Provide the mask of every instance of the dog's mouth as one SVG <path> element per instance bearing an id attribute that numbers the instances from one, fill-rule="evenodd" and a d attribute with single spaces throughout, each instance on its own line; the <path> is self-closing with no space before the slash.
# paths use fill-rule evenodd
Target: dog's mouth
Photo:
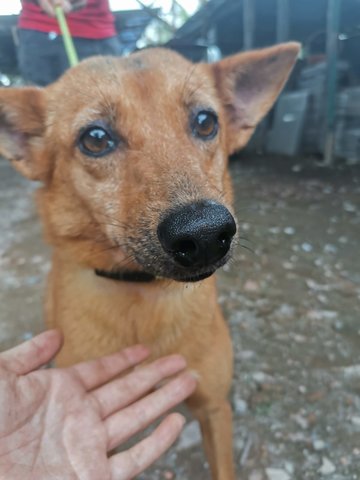
<path id="1" fill-rule="evenodd" d="M 113 280 L 121 281 L 126 282 L 143 283 L 147 283 L 151 282 L 156 279 L 156 276 L 150 273 L 143 271 L 119 270 L 109 270 L 95 269 L 95 273 L 97 276 Z"/>
<path id="2" fill-rule="evenodd" d="M 181 278 L 177 281 L 186 282 L 192 282 L 194 283 L 203 280 L 207 279 L 215 273 L 215 270 L 213 270 L 211 271 L 196 275 L 188 276 L 181 279 Z"/>
<path id="3" fill-rule="evenodd" d="M 117 270 L 108 270 L 95 269 L 95 274 L 100 277 L 106 278 L 112 280 L 134 283 L 150 283 L 158 278 L 162 278 L 153 274 L 143 271 Z M 215 273 L 215 270 L 216 269 L 199 274 L 190 275 L 184 276 L 175 276 L 178 278 L 173 278 L 173 280 L 186 283 L 190 282 L 194 283 L 208 278 Z"/>

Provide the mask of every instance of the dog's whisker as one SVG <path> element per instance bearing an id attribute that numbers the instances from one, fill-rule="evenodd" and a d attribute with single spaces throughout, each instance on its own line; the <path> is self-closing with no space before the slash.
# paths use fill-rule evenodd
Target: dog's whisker
<path id="1" fill-rule="evenodd" d="M 254 255 L 256 255 L 256 251 L 251 247 L 250 246 L 239 243 L 238 246 L 241 249 L 243 249 L 249 252 Z"/>
<path id="2" fill-rule="evenodd" d="M 249 238 L 244 236 L 238 236 L 238 238 L 237 236 L 238 240 L 242 240 L 248 242 L 252 244 L 253 242 L 254 241 Z"/>
<path id="3" fill-rule="evenodd" d="M 191 65 L 186 75 L 185 79 L 183 83 L 181 99 L 186 100 L 186 89 L 189 85 L 190 80 L 194 73 L 196 68 L 196 64 L 192 65 Z"/>

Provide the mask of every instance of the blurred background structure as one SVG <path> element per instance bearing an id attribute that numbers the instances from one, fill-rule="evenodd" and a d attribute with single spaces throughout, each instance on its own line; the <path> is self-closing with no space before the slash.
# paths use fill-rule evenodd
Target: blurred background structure
<path id="1" fill-rule="evenodd" d="M 137 49 L 153 45 L 165 45 L 176 50 L 195 61 L 212 61 L 239 51 L 267 46 L 290 40 L 300 41 L 303 46 L 302 57 L 285 91 L 272 111 L 258 129 L 248 147 L 250 151 L 289 155 L 310 154 L 318 156 L 326 163 L 332 163 L 334 156 L 346 159 L 350 164 L 360 158 L 360 46 L 360 0 L 213 0 L 193 2 L 174 0 L 147 3 L 136 0 L 137 9 L 114 11 L 118 34 L 126 55 Z M 0 73 L 3 84 L 9 82 L 6 75 L 17 75 L 16 44 L 16 15 L 1 15 L 0 20 Z M 282 140 L 285 135 L 287 139 L 286 144 Z M 115 8 L 120 4 L 113 1 Z"/>
<path id="2" fill-rule="evenodd" d="M 358 53 L 360 48 L 360 2 L 356 0 L 305 0 L 301 1 L 293 0 L 211 0 L 177 31 L 170 45 L 195 59 L 199 59 L 197 46 L 201 44 L 205 47 L 215 44 L 223 55 L 253 48 L 258 48 L 290 40 L 300 41 L 303 46 L 302 57 L 284 93 L 273 110 L 256 132 L 248 149 L 286 155 L 315 154 L 326 158 L 327 163 L 332 161 L 331 153 L 325 150 L 327 142 L 331 142 L 330 149 L 334 149 L 336 155 L 355 162 L 360 153 L 360 57 Z M 282 142 L 285 135 L 287 142 Z"/>
<path id="3" fill-rule="evenodd" d="M 288 155 L 311 154 L 323 159 L 325 163 L 332 163 L 335 156 L 354 164 L 360 156 L 360 41 L 360 0 L 214 0 L 191 2 L 184 0 L 154 1 L 150 3 L 135 0 L 136 9 L 114 11 L 118 33 L 126 55 L 137 49 L 153 45 L 165 45 L 176 50 L 195 61 L 212 61 L 239 51 L 267 46 L 290 40 L 300 41 L 303 46 L 302 57 L 285 91 L 272 111 L 258 129 L 248 147 L 249 151 Z M 0 20 L 0 79 L 5 84 L 9 82 L 7 75 L 17 75 L 16 44 L 16 29 L 17 15 L 1 15 Z M 114 9 L 121 5 L 126 8 L 127 2 L 117 2 L 113 0 Z M 287 139 L 286 144 L 282 140 L 285 135 Z"/>

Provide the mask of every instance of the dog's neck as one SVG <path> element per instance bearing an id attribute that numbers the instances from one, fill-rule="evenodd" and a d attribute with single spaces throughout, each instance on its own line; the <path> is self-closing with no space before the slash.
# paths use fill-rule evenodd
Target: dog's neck
<path id="1" fill-rule="evenodd" d="M 155 280 L 155 276 L 146 272 L 138 271 L 110 271 L 95 269 L 95 273 L 97 276 L 113 280 L 127 282 L 143 283 L 147 283 L 151 282 Z"/>

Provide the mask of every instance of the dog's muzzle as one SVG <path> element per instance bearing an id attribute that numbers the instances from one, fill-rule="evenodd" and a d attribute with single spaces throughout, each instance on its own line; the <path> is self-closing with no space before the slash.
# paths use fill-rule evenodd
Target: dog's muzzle
<path id="1" fill-rule="evenodd" d="M 176 210 L 172 210 L 160 223 L 157 230 L 157 234 L 162 247 L 167 254 L 180 266 L 190 270 L 195 268 L 203 270 L 207 267 L 212 268 L 224 258 L 228 253 L 234 236 L 236 232 L 236 226 L 234 218 L 226 207 L 214 201 L 208 200 L 203 200 L 183 206 Z"/>

